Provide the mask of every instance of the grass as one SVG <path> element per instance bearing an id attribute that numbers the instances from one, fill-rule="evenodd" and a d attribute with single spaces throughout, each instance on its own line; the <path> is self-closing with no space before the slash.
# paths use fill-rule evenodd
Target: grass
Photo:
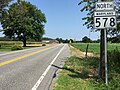
<path id="1" fill-rule="evenodd" d="M 75 54 L 75 56 L 70 56 L 72 57 L 68 58 L 68 61 L 66 61 L 63 67 L 61 72 L 60 72 L 57 80 L 53 88 L 53 90 L 120 90 L 120 63 L 119 59 L 120 55 L 120 44 L 107 44 L 109 45 L 108 48 L 109 51 L 108 56 L 108 86 L 106 86 L 104 82 L 102 80 L 98 79 L 98 72 L 99 58 L 97 57 L 90 57 L 86 58 L 82 57 L 83 58 L 79 57 Z M 94 53 L 99 53 L 97 49 L 99 48 L 99 44 L 90 44 L 89 48 L 89 52 L 91 50 L 93 50 Z M 76 45 L 75 43 L 71 45 L 83 51 L 85 51 L 86 46 L 84 45 L 87 45 L 82 43 L 78 44 L 78 42 Z M 118 50 L 114 50 L 117 46 L 118 48 Z"/>
<path id="2" fill-rule="evenodd" d="M 100 44 L 98 43 L 90 43 L 88 48 L 88 52 L 93 52 L 91 53 L 99 54 L 100 52 Z M 86 48 L 88 43 L 72 43 L 71 45 L 78 49 L 79 49 L 84 52 L 86 51 Z M 108 51 L 112 51 L 112 50 L 116 49 L 116 46 L 120 51 L 120 44 L 112 44 L 108 43 L 107 46 Z"/>
<path id="3" fill-rule="evenodd" d="M 22 46 L 22 42 L 18 41 L 0 41 L 0 52 L 10 52 L 11 51 L 11 47 L 15 45 Z M 41 42 L 27 42 L 27 47 L 23 47 L 23 49 L 27 49 L 31 48 L 38 47 L 41 45 Z"/>
<path id="4" fill-rule="evenodd" d="M 0 48 L 0 52 L 7 52 L 11 51 L 11 46 L 1 46 Z"/>
<path id="5" fill-rule="evenodd" d="M 0 52 L 9 52 L 13 50 L 11 50 L 12 46 L 3 46 L 1 47 L 0 48 Z M 28 49 L 38 47 L 40 46 L 26 46 L 28 47 L 23 47 L 23 49 Z"/>
<path id="6" fill-rule="evenodd" d="M 64 67 L 61 69 L 63 69 L 60 73 L 57 81 L 55 85 L 54 90 L 95 90 L 95 88 L 91 83 L 90 81 L 96 78 L 96 72 L 97 74 L 96 68 L 98 68 L 98 59 L 96 58 L 79 58 L 75 56 L 72 56 L 72 58 L 71 56 L 67 62 L 66 61 Z M 94 75 L 91 77 L 89 77 L 89 75 Z"/>

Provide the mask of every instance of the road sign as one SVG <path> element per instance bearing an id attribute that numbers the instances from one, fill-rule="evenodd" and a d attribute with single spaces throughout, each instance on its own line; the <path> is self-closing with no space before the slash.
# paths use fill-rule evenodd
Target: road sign
<path id="1" fill-rule="evenodd" d="M 96 11 L 95 13 L 94 11 L 94 16 L 115 16 L 116 14 L 116 12 L 114 11 Z"/>
<path id="2" fill-rule="evenodd" d="M 97 29 L 101 29 L 112 28 L 116 28 L 116 17 L 114 16 L 105 16 L 103 17 L 94 17 L 94 25 L 96 26 L 93 26 Z"/>
<path id="3" fill-rule="evenodd" d="M 100 10 L 98 11 L 103 10 L 114 10 L 114 3 L 112 2 L 97 2 L 96 5 L 96 11 L 97 11 Z"/>
<path id="4" fill-rule="evenodd" d="M 96 12 L 94 12 L 94 24 L 96 29 L 101 29 L 101 37 L 100 48 L 101 46 L 100 51 L 100 72 L 101 70 L 100 75 L 102 78 L 103 80 L 104 78 L 104 73 L 105 71 L 105 80 L 107 86 L 108 84 L 108 77 L 107 70 L 108 72 L 107 67 L 107 38 L 106 40 L 107 34 L 106 36 L 107 29 L 112 28 L 116 28 L 116 17 L 115 12 L 112 12 L 113 9 L 114 11 L 114 3 L 112 2 L 97 2 L 95 8 L 96 6 Z M 105 64 L 105 68 L 104 68 L 104 64 Z M 101 1 L 102 1 L 102 0 L 98 0 Z M 103 67 L 104 69 L 103 71 Z M 106 0 L 103 0 L 104 1 Z"/>
<path id="5" fill-rule="evenodd" d="M 112 28 L 116 28 L 116 12 L 114 10 L 114 3 L 112 2 L 97 2 L 96 5 L 96 11 L 94 13 L 94 27 L 97 29 L 103 29 Z"/>

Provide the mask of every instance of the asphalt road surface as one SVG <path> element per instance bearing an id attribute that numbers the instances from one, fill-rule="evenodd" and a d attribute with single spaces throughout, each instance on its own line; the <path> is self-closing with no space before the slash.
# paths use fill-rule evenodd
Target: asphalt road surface
<path id="1" fill-rule="evenodd" d="M 63 65 L 64 61 L 66 61 L 70 54 L 70 52 L 69 48 L 67 44 L 56 44 L 52 45 L 43 47 L 39 47 L 26 50 L 17 51 L 9 53 L 4 54 L 0 54 L 0 90 L 49 90 L 52 81 L 55 76 L 56 71 Z"/>

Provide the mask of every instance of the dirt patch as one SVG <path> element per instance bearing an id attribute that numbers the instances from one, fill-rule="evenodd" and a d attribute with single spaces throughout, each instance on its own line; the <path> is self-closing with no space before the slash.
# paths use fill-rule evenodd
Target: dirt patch
<path id="1" fill-rule="evenodd" d="M 27 46 L 42 46 L 42 44 L 27 44 Z"/>
<path id="2" fill-rule="evenodd" d="M 74 55 L 81 58 L 85 58 L 86 56 L 86 52 L 83 52 L 78 49 L 73 47 L 73 46 L 70 45 L 70 48 L 72 52 L 72 55 Z M 87 57 L 93 57 L 96 56 L 92 53 L 87 53 Z"/>

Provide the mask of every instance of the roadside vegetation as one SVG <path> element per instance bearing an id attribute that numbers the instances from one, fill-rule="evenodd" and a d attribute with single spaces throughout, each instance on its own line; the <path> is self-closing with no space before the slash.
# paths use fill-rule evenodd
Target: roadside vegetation
<path id="1" fill-rule="evenodd" d="M 31 48 L 38 47 L 42 46 L 42 43 L 40 42 L 28 42 L 26 43 L 26 47 L 23 47 L 23 43 L 19 41 L 0 41 L 0 52 L 5 52 L 19 50 Z"/>
<path id="2" fill-rule="evenodd" d="M 98 78 L 98 74 L 99 60 L 99 56 L 97 55 L 95 55 L 99 53 L 99 44 L 96 44 L 90 43 L 88 52 L 89 50 L 91 53 L 91 51 L 95 54 L 94 56 L 90 56 L 86 58 L 85 56 L 82 57 L 79 55 L 81 51 L 79 50 L 85 51 L 86 49 L 86 44 L 82 43 L 73 43 L 75 44 L 71 44 L 74 48 L 70 49 L 74 52 L 74 55 L 69 58 L 68 57 L 68 61 L 66 61 L 62 69 L 54 86 L 54 90 L 120 90 L 120 59 L 119 61 L 120 53 L 120 44 L 108 44 L 108 78 L 108 86 L 104 85 L 106 84 Z M 94 48 L 96 49 L 93 49 Z"/>
<path id="3" fill-rule="evenodd" d="M 89 44 L 88 48 L 88 52 L 94 53 L 95 54 L 99 54 L 100 52 L 100 44 L 98 43 L 71 43 L 72 46 L 80 50 L 81 51 L 85 52 L 87 47 L 87 44 Z M 118 43 L 111 43 L 113 44 L 109 43 L 108 42 L 107 47 L 108 51 L 111 51 L 116 49 L 116 47 L 119 51 L 120 49 L 120 44 Z"/>

